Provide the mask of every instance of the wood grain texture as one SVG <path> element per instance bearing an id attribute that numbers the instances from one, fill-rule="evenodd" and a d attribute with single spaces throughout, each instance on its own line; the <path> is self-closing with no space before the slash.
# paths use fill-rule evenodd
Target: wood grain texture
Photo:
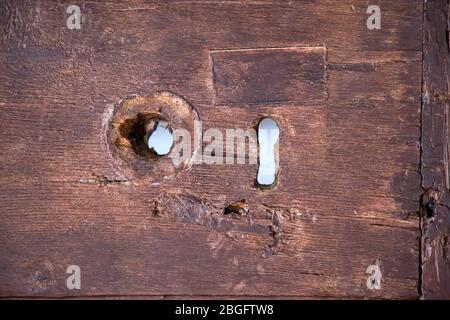
<path id="1" fill-rule="evenodd" d="M 322 102 L 327 99 L 326 76 L 326 47 L 291 47 L 289 48 L 262 48 L 238 50 L 211 51 L 213 79 L 215 87 L 215 95 L 214 104 L 234 104 L 296 102 L 301 103 Z M 296 100 L 301 97 L 301 101 Z"/>
<path id="2" fill-rule="evenodd" d="M 426 299 L 450 299 L 450 262 L 449 258 L 450 242 L 450 221 L 449 168 L 449 86 L 450 50 L 449 40 L 450 10 L 449 1 L 427 1 L 425 5 L 424 18 L 423 106 L 422 113 L 422 186 L 425 192 L 422 198 L 422 262 L 421 266 L 422 290 L 422 296 Z"/>
<path id="3" fill-rule="evenodd" d="M 1 34 L 0 67 L 0 142 L 0 293 L 1 297 L 166 296 L 410 298 L 419 298 L 420 236 L 420 122 L 423 1 L 413 0 L 379 1 L 383 14 L 382 30 L 367 30 L 366 1 L 294 1 L 278 3 L 271 1 L 127 1 L 86 1 L 79 4 L 84 18 L 81 30 L 67 30 L 65 4 L 43 1 L 3 1 L 0 7 Z M 271 115 L 280 125 L 280 175 L 276 188 L 262 191 L 254 186 L 257 165 L 195 165 L 157 183 L 147 184 L 145 177 L 130 175 L 115 161 L 106 137 L 110 120 L 120 101 L 134 94 L 146 96 L 165 90 L 184 98 L 198 113 L 204 129 L 249 128 L 264 115 Z M 285 102 L 266 99 L 256 102 L 229 103 L 226 99 L 215 105 L 211 55 L 212 51 L 317 46 L 326 48 L 326 100 L 303 100 L 302 91 Z M 384 278 L 380 290 L 368 290 L 366 268 L 378 261 Z M 66 289 L 66 268 L 73 263 L 82 269 L 82 290 Z M 223 215 L 225 206 L 245 198 L 251 215 L 247 217 Z"/>

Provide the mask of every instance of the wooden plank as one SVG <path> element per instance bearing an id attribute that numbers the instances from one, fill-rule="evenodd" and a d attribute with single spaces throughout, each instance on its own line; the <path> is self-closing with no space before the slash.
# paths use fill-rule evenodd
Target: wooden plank
<path id="1" fill-rule="evenodd" d="M 81 31 L 65 29 L 65 6 L 39 0 L 28 6 L 20 2 L 6 1 L 0 7 L 2 26 L 0 58 L 0 116 L 2 120 L 0 159 L 0 293 L 1 297 L 182 296 L 406 298 L 418 298 L 420 251 L 419 243 L 420 147 L 421 46 L 422 1 L 383 1 L 383 32 L 366 30 L 366 1 L 293 1 L 289 3 L 257 2 L 135 1 L 86 2 L 81 8 L 85 18 Z M 113 115 L 133 93 L 148 97 L 163 89 L 184 98 L 196 111 L 204 129 L 250 128 L 264 115 L 272 116 L 280 124 L 280 176 L 276 188 L 262 191 L 254 185 L 258 165 L 194 165 L 163 180 L 149 183 L 150 178 L 127 169 L 114 156 L 115 147 L 107 138 Z M 306 60 L 326 70 L 327 99 L 309 99 L 319 93 L 289 92 L 289 101 L 241 99 L 239 103 L 224 98 L 216 106 L 210 56 L 223 51 L 286 47 L 325 47 L 326 62 L 319 65 L 316 54 Z M 82 290 L 67 290 L 65 269 L 72 263 L 82 267 Z M 379 291 L 367 289 L 367 266 L 378 264 L 384 277 Z M 224 215 L 224 210 L 231 202 L 246 199 L 251 215 L 246 217 Z"/>
<path id="2" fill-rule="evenodd" d="M 2 217 L 2 270 L 0 281 L 3 295 L 12 296 L 31 295 L 44 296 L 137 294 L 220 295 L 225 293 L 239 295 L 352 296 L 412 298 L 416 296 L 417 275 L 416 271 L 418 252 L 416 223 L 387 225 L 379 220 L 355 213 L 351 216 L 345 216 L 345 212 L 355 208 L 348 205 L 337 211 L 325 204 L 301 211 L 293 210 L 293 219 L 289 214 L 293 208 L 263 208 L 251 198 L 250 207 L 254 215 L 253 227 L 249 227 L 247 221 L 223 219 L 222 224 L 235 223 L 227 230 L 212 228 L 205 224 L 179 220 L 169 212 L 157 217 L 153 215 L 155 197 L 139 192 L 139 186 L 130 187 L 125 184 L 112 184 L 102 187 L 82 184 L 36 183 L 32 190 L 28 184 L 16 185 L 8 192 L 4 191 L 2 201 L 8 210 Z M 283 234 L 276 253 L 265 259 L 262 255 L 275 241 L 263 226 L 272 223 L 265 215 L 272 210 L 283 215 Z M 366 287 L 366 270 L 378 257 L 383 263 L 384 277 L 383 290 L 370 292 Z M 65 286 L 65 268 L 73 263 L 82 268 L 82 290 L 69 292 Z M 202 200 L 217 205 L 207 196 L 203 195 Z M 221 217 L 222 210 L 207 212 Z M 171 191 L 182 195 L 186 195 L 185 189 Z M 195 201 L 192 208 L 200 210 L 201 204 Z M 18 199 L 28 204 L 25 208 L 17 203 Z M 322 204 L 325 197 L 313 199 Z M 377 211 L 366 215 L 381 216 Z"/>
<path id="3" fill-rule="evenodd" d="M 439 1 L 426 1 L 424 15 L 424 36 L 423 85 L 422 128 L 422 186 L 425 192 L 422 198 L 422 219 L 421 223 L 422 233 L 421 276 L 422 283 L 421 287 L 423 299 L 450 299 L 450 267 L 448 254 L 450 247 L 449 239 L 450 235 L 449 156 L 449 84 L 450 50 L 449 42 L 450 8 L 448 1 L 443 0 Z"/>

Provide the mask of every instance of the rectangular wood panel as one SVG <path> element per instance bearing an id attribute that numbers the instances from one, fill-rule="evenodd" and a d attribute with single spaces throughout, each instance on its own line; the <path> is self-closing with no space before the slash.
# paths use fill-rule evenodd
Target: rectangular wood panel
<path id="1" fill-rule="evenodd" d="M 288 102 L 308 103 L 316 101 L 323 101 L 327 98 L 326 85 L 326 52 L 324 47 L 297 48 L 268 48 L 213 51 L 211 53 L 215 91 L 215 104 L 253 103 Z"/>

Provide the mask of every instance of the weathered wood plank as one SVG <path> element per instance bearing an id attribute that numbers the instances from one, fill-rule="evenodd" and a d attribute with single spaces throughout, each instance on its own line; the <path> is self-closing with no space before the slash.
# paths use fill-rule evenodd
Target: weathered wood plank
<path id="1" fill-rule="evenodd" d="M 450 9 L 449 2 L 445 0 L 437 1 L 425 1 L 424 27 L 423 94 L 422 119 L 422 186 L 425 190 L 422 200 L 422 246 L 421 263 L 422 297 L 426 299 L 450 299 L 450 266 L 449 262 L 450 236 L 449 151 L 449 106 L 450 102 L 449 89 L 450 48 L 449 41 Z"/>
<path id="2" fill-rule="evenodd" d="M 0 157 L 0 296 L 139 296 L 194 295 L 234 296 L 418 298 L 420 254 L 419 240 L 420 150 L 420 117 L 422 1 L 383 1 L 383 30 L 370 32 L 365 25 L 367 1 L 292 1 L 288 3 L 265 2 L 169 1 L 163 3 L 136 1 L 85 2 L 81 9 L 86 18 L 80 31 L 65 29 L 65 6 L 46 1 L 27 3 L 7 1 L 1 5 L 0 114 L 2 121 Z M 276 188 L 263 191 L 255 187 L 256 165 L 195 165 L 158 184 L 147 183 L 144 177 L 127 175 L 113 157 L 106 136 L 112 112 L 121 106 L 119 101 L 133 94 L 148 95 L 166 89 L 184 98 L 197 112 L 205 129 L 250 128 L 264 115 L 270 115 L 280 123 L 280 177 Z M 211 52 L 263 48 L 283 48 L 293 46 L 324 47 L 327 99 L 310 99 L 301 92 L 284 102 L 267 100 L 232 103 L 225 99 L 215 106 Z M 70 292 L 65 285 L 65 268 L 72 263 L 82 268 L 82 290 Z M 252 219 L 223 215 L 225 206 L 246 198 Z M 380 290 L 368 290 L 366 268 L 378 262 L 384 275 Z"/>
<path id="3" fill-rule="evenodd" d="M 291 221 L 286 208 L 267 208 L 283 214 L 283 234 L 277 254 L 263 259 L 264 250 L 274 242 L 268 231 L 258 225 L 270 224 L 259 203 L 249 202 L 255 216 L 252 228 L 244 221 L 233 221 L 236 225 L 227 230 L 215 229 L 199 223 L 181 222 L 169 213 L 160 217 L 153 216 L 152 194 L 140 193 L 140 186 L 113 184 L 102 187 L 81 184 L 37 183 L 31 191 L 28 184 L 16 185 L 7 192 L 2 192 L 2 202 L 8 211 L 3 213 L 1 236 L 2 270 L 0 281 L 3 295 L 44 295 L 55 296 L 74 295 L 149 294 L 168 294 L 188 295 L 195 294 L 280 295 L 357 296 L 414 298 L 417 286 L 417 229 L 413 226 L 401 228 L 399 223 L 392 226 L 377 224 L 376 219 L 353 217 L 339 217 L 341 210 L 336 211 L 320 199 L 322 206 L 299 211 L 300 215 Z M 382 259 L 384 275 L 383 291 L 367 291 L 365 269 L 377 259 Z M 80 265 L 83 273 L 83 286 L 81 291 L 71 292 L 65 288 L 65 268 L 72 264 Z M 28 204 L 26 208 L 17 204 L 19 199 Z M 203 201 L 211 201 L 208 196 L 203 196 Z M 185 194 L 186 190 L 178 190 L 178 194 Z M 227 217 L 221 224 L 226 225 Z"/>
<path id="4" fill-rule="evenodd" d="M 383 11 L 382 22 L 382 30 L 368 32 L 366 25 L 368 3 L 364 0 L 352 0 L 336 1 L 332 0 L 312 1 L 176 1 L 153 1 L 133 0 L 125 2 L 117 0 L 109 1 L 88 1 L 80 4 L 84 19 L 82 28 L 78 33 L 65 28 L 66 12 L 67 4 L 55 3 L 45 0 L 34 1 L 32 6 L 25 1 L 5 1 L 1 11 L 2 21 L 8 27 L 3 30 L 2 41 L 13 47 L 31 50 L 35 43 L 43 50 L 57 51 L 63 49 L 74 54 L 91 54 L 98 51 L 135 50 L 160 50 L 164 56 L 170 55 L 174 59 L 181 60 L 197 46 L 203 45 L 213 49 L 299 46 L 325 44 L 330 47 L 336 47 L 355 50 L 421 50 L 422 17 L 416 13 L 422 12 L 423 0 L 389 0 L 379 1 Z M 166 64 L 167 70 L 172 67 Z"/>

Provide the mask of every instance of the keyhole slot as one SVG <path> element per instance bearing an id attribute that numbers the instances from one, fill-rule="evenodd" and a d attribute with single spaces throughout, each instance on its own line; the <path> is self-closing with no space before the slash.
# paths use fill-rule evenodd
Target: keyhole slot
<path id="1" fill-rule="evenodd" d="M 259 152 L 258 156 L 259 164 L 257 178 L 257 184 L 262 187 L 270 187 L 274 185 L 277 178 L 279 167 L 279 158 L 278 154 L 280 129 L 274 119 L 267 117 L 261 120 L 258 125 L 258 147 Z"/>

